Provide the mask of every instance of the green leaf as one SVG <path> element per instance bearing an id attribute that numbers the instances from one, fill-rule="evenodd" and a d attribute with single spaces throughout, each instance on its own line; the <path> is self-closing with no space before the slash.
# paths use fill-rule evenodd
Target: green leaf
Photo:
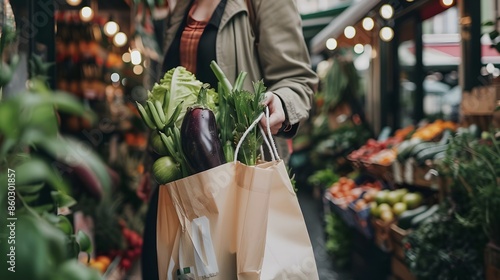
<path id="1" fill-rule="evenodd" d="M 57 222 L 57 227 L 63 232 L 67 235 L 69 235 L 73 234 L 73 227 L 71 223 L 67 217 L 65 216 L 57 216 L 60 218 L 58 224 Z"/>
<path id="2" fill-rule="evenodd" d="M 34 202 L 38 199 L 40 195 L 37 192 L 36 194 L 22 195 L 23 200 L 27 203 L 30 204 Z"/>
<path id="3" fill-rule="evenodd" d="M 91 253 L 92 251 L 92 246 L 91 241 L 88 235 L 84 232 L 80 230 L 77 234 L 76 237 L 76 239 L 80 247 L 80 250 L 84 252 Z"/>
<path id="4" fill-rule="evenodd" d="M 0 133 L 5 135 L 6 139 L 15 139 L 20 132 L 21 128 L 19 124 L 20 102 L 19 99 L 11 98 L 1 102 L 0 105 Z M 3 153 L 6 148 L 2 147 L 2 153 Z"/>
<path id="5" fill-rule="evenodd" d="M 488 22 L 484 22 L 482 25 L 486 27 L 487 26 L 494 26 L 494 22 L 492 21 L 486 21 Z"/>
<path id="6" fill-rule="evenodd" d="M 16 183 L 18 186 L 38 184 L 42 182 L 48 182 L 54 189 L 62 191 L 67 193 L 68 189 L 67 185 L 63 182 L 61 178 L 55 173 L 48 163 L 38 158 L 34 157 L 16 167 Z"/>
<path id="7" fill-rule="evenodd" d="M 97 270 L 92 268 L 88 267 L 76 260 L 72 259 L 65 262 L 60 266 L 58 270 L 54 272 L 52 276 L 47 279 L 60 280 L 102 280 L 102 278 Z"/>
<path id="8" fill-rule="evenodd" d="M 74 199 L 70 196 L 65 194 L 58 191 L 53 191 L 52 190 L 51 195 L 55 202 L 58 208 L 66 207 L 70 207 L 76 204 L 76 200 Z"/>
<path id="9" fill-rule="evenodd" d="M 31 207 L 34 211 L 40 214 L 44 213 L 45 212 L 49 212 L 53 210 L 54 209 L 54 205 L 50 204 L 46 204 L 39 206 Z"/>
<path id="10" fill-rule="evenodd" d="M 490 39 L 493 41 L 500 35 L 498 31 L 496 30 L 494 30 L 490 32 L 489 35 Z"/>
<path id="11" fill-rule="evenodd" d="M 39 192 L 45 185 L 44 183 L 39 183 L 41 184 L 27 185 L 22 186 L 24 185 L 19 186 L 16 188 L 18 192 L 19 192 L 22 194 L 34 194 Z"/>

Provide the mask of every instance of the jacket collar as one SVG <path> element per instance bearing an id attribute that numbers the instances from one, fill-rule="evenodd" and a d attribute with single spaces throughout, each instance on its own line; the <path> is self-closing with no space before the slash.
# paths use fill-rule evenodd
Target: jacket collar
<path id="1" fill-rule="evenodd" d="M 244 11 L 248 13 L 246 5 L 244 0 L 227 0 L 227 2 L 224 14 L 221 20 L 221 22 L 219 28 L 222 29 L 229 20 L 234 16 L 239 13 Z"/>

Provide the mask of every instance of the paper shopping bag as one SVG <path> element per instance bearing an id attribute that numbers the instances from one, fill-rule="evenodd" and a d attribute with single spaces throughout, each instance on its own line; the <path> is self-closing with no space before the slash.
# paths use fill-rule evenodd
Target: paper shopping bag
<path id="1" fill-rule="evenodd" d="M 278 279 L 285 279 L 290 280 L 295 279 L 312 280 L 319 279 L 314 255 L 304 219 L 294 190 L 283 162 L 281 161 L 275 168 L 276 174 L 273 178 L 269 206 L 265 253 L 261 275 L 261 279 L 271 280 Z"/>
<path id="2" fill-rule="evenodd" d="M 259 279 L 264 255 L 270 194 L 277 177 L 277 163 L 269 163 L 253 166 L 247 166 L 238 162 L 233 162 L 160 186 L 159 193 L 157 217 L 157 250 L 159 279 L 240 279 L 244 280 Z"/>

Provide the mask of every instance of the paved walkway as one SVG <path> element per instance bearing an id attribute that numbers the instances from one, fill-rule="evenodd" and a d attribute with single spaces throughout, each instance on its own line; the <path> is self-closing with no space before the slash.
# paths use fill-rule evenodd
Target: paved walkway
<path id="1" fill-rule="evenodd" d="M 336 272 L 331 256 L 328 255 L 325 248 L 325 242 L 321 212 L 322 205 L 320 201 L 312 196 L 309 192 L 303 191 L 299 191 L 298 196 L 299 201 L 304 216 L 310 237 L 314 252 L 318 269 L 320 280 L 351 280 L 350 274 L 347 272 Z"/>

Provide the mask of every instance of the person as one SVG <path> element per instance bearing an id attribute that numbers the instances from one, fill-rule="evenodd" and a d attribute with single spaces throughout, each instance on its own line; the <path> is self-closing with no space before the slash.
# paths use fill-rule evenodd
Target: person
<path id="1" fill-rule="evenodd" d="M 314 91 L 318 81 L 317 75 L 311 68 L 309 54 L 302 33 L 301 19 L 294 0 L 205 0 L 167 1 L 169 13 L 164 20 L 164 31 L 161 35 L 165 52 L 161 73 L 180 65 L 195 74 L 199 80 L 217 89 L 217 80 L 210 67 L 210 61 L 215 60 L 232 84 L 241 70 L 248 73 L 243 87 L 248 90 L 253 90 L 252 82 L 262 79 L 267 88 L 264 103 L 269 107 L 271 132 L 276 136 L 276 142 L 280 156 L 286 160 L 288 156 L 288 149 L 285 139 L 293 137 L 296 133 L 301 122 L 308 118 Z M 158 197 L 157 187 L 153 192 L 145 224 L 143 250 L 141 263 L 143 279 L 158 279 L 156 245 L 156 220 Z M 265 125 L 264 118 L 260 123 Z"/>

